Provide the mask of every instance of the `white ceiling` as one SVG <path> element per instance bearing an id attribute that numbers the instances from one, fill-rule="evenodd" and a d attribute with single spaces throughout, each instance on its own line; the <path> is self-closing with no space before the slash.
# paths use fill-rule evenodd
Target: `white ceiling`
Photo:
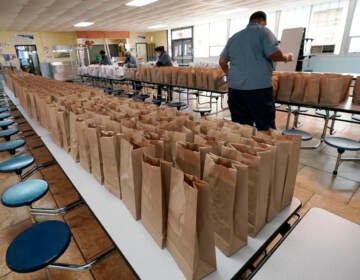
<path id="1" fill-rule="evenodd" d="M 220 17 L 217 13 L 242 7 L 249 9 L 249 13 L 254 10 L 260 9 L 264 10 L 277 8 L 287 5 L 298 4 L 308 0 L 201 0 L 159 0 L 159 1 L 144 7 L 129 7 L 124 5 L 131 0 L 11 0 L 0 0 L 0 30 L 4 31 L 6 30 L 23 31 L 29 30 L 34 31 L 63 31 L 86 30 L 117 31 L 149 31 L 147 26 L 162 24 L 172 27 L 184 26 L 207 21 Z M 81 21 L 85 21 L 96 22 L 91 26 L 83 28 L 74 28 L 73 25 Z"/>

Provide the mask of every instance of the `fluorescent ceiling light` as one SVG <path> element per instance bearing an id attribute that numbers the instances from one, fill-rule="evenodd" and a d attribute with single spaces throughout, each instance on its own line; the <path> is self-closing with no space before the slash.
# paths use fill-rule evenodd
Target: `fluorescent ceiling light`
<path id="1" fill-rule="evenodd" d="M 168 26 L 161 24 L 157 25 L 155 25 L 147 27 L 150 29 L 155 29 L 164 28 Z"/>
<path id="2" fill-rule="evenodd" d="M 78 23 L 77 23 L 73 26 L 76 27 L 85 27 L 95 24 L 92 22 L 80 22 Z"/>
<path id="3" fill-rule="evenodd" d="M 157 0 L 134 0 L 126 4 L 128 6 L 140 7 L 151 4 L 152 3 L 159 1 Z"/>
<path id="4" fill-rule="evenodd" d="M 221 15 L 227 15 L 236 13 L 243 12 L 249 10 L 246 8 L 239 8 L 235 9 L 226 11 L 222 11 L 217 14 Z"/>

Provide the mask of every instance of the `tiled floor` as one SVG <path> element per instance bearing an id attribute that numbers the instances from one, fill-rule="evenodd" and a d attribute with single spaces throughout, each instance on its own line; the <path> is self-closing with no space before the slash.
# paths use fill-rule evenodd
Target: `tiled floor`
<path id="1" fill-rule="evenodd" d="M 320 207 L 352 221 L 360 224 L 360 162 L 344 162 L 340 167 L 338 176 L 333 176 L 332 172 L 337 156 L 336 150 L 324 145 L 316 151 L 302 150 L 295 192 L 295 196 L 302 200 L 303 206 L 300 211 L 303 215 L 312 207 Z M 9 244 L 17 234 L 31 225 L 32 221 L 26 207 L 10 209 L 0 205 L 0 280 L 9 280 L 82 279 L 121 279 L 133 279 L 134 277 L 121 256 L 117 253 L 98 264 L 91 271 L 79 273 L 51 270 L 42 270 L 38 272 L 25 275 L 10 272 L 5 263 L 5 252 Z M 80 264 L 97 256 L 112 246 L 111 242 L 86 206 L 81 206 L 74 211 L 60 218 L 64 220 L 70 225 L 73 236 L 70 247 L 58 262 L 68 262 Z M 64 205 L 76 200 L 78 196 L 73 187 L 59 167 L 55 165 L 47 168 L 33 175 L 33 178 L 43 178 L 49 182 L 51 187 L 49 194 L 39 201 L 37 205 L 51 207 Z M 360 139 L 360 124 L 352 124 L 337 122 L 335 127 L 338 135 Z M 319 137 L 323 126 L 323 120 L 301 116 L 300 120 L 303 124 L 302 129 L 312 133 Z M 17 180 L 17 176 L 10 174 L 0 174 L 0 194 Z M 44 162 L 51 159 L 51 155 L 42 147 L 32 152 L 39 162 Z M 287 113 L 277 112 L 277 124 L 279 129 L 284 129 Z M 39 140 L 35 135 L 25 139 L 30 146 L 35 147 L 39 146 Z M 220 118 L 230 114 L 226 111 L 212 116 Z M 352 152 L 348 156 L 360 157 L 360 153 Z M 0 154 L 0 161 L 9 156 L 5 154 Z M 22 125 L 21 129 L 27 129 L 26 125 Z M 91 229 L 92 235 L 87 234 Z"/>

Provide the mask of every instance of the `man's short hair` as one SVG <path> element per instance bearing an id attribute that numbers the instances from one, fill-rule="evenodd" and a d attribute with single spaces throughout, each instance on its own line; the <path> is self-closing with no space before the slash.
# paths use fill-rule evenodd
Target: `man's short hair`
<path id="1" fill-rule="evenodd" d="M 266 21 L 267 19 L 266 13 L 262 11 L 258 11 L 254 13 L 250 16 L 250 20 L 248 21 L 252 22 L 258 20 L 262 20 Z"/>
<path id="2" fill-rule="evenodd" d="M 165 50 L 164 46 L 159 46 L 155 48 L 155 51 L 158 52 L 164 52 Z"/>
<path id="3" fill-rule="evenodd" d="M 101 54 L 99 55 L 105 55 L 105 51 L 103 50 L 102 49 L 99 53 Z"/>

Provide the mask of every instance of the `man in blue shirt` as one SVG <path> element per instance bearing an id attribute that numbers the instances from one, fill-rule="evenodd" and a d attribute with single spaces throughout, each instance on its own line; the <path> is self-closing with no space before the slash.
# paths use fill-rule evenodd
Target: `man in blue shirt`
<path id="1" fill-rule="evenodd" d="M 101 65 L 112 65 L 112 64 L 109 57 L 106 54 L 104 50 L 102 50 L 98 53 L 101 55 L 101 59 L 99 63 Z"/>
<path id="2" fill-rule="evenodd" d="M 276 129 L 275 120 L 275 111 L 272 82 L 273 62 L 281 61 L 286 62 L 293 60 L 291 54 L 284 55 L 279 48 L 279 42 L 271 31 L 266 27 L 266 14 L 263 12 L 257 12 L 250 16 L 250 21 L 247 27 L 230 38 L 220 56 L 219 63 L 222 69 L 228 76 L 229 94 L 228 99 L 228 103 L 231 114 L 232 121 L 253 126 L 255 124 L 259 131 L 265 131 L 271 128 Z"/>

